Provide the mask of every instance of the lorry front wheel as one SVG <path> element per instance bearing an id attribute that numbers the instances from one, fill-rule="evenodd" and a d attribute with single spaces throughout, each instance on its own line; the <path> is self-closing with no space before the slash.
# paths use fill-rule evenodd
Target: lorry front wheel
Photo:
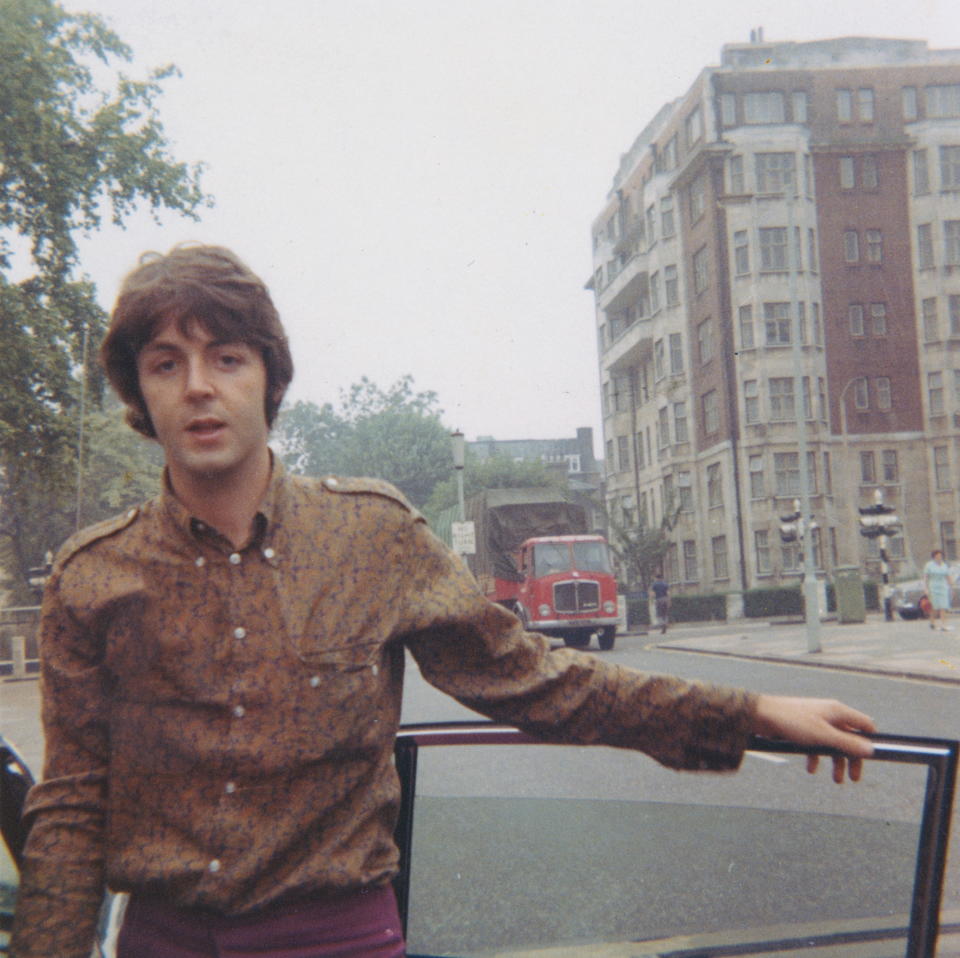
<path id="1" fill-rule="evenodd" d="M 598 640 L 599 648 L 603 651 L 609 651 L 613 649 L 615 643 L 616 629 L 615 625 L 602 628 L 598 636 Z"/>

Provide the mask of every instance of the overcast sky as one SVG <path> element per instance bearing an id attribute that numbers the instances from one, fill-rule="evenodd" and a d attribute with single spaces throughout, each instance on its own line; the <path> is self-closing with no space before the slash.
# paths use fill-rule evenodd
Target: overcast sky
<path id="1" fill-rule="evenodd" d="M 159 109 L 178 158 L 207 164 L 204 184 L 217 203 L 198 224 L 168 216 L 159 228 L 138 217 L 125 232 L 105 231 L 83 244 L 83 262 L 109 310 L 120 280 L 142 251 L 194 240 L 229 245 L 267 281 L 289 331 L 297 369 L 290 398 L 335 402 L 341 389 L 365 375 L 384 387 L 410 372 L 418 389 L 437 391 L 447 425 L 464 429 L 468 437 L 542 438 L 571 436 L 579 425 L 594 426 L 599 449 L 600 413 L 593 299 L 583 287 L 592 270 L 590 227 L 609 190 L 620 156 L 662 104 L 684 93 L 704 66 L 718 63 L 722 43 L 748 41 L 751 29 L 762 25 L 767 40 L 805 40 L 850 35 L 924 38 L 934 47 L 960 47 L 960 18 L 955 0 L 783 0 L 779 3 L 604 0 L 179 0 L 63 0 L 68 10 L 100 13 L 135 52 L 134 77 L 151 67 L 175 62 L 183 76 L 168 82 Z"/>

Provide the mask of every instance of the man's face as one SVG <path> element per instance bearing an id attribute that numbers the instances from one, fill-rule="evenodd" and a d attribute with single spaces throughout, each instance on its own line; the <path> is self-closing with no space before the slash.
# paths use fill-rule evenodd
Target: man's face
<path id="1" fill-rule="evenodd" d="M 162 324 L 136 357 L 140 388 L 158 440 L 164 449 L 174 488 L 181 482 L 225 479 L 230 474 L 239 475 L 263 462 L 268 434 L 264 405 L 267 375 L 261 353 L 246 344 L 216 342 L 199 320 L 192 320 L 186 325 L 187 336 L 171 320 Z"/>

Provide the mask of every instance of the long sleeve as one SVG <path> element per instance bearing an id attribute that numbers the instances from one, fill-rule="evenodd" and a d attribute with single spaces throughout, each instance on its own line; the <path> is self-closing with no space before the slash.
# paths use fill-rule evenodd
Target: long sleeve
<path id="1" fill-rule="evenodd" d="M 45 596 L 41 621 L 42 691 L 46 752 L 43 780 L 29 793 L 25 810 L 31 826 L 26 849 L 11 945 L 14 958 L 87 958 L 93 946 L 96 922 L 104 888 L 104 832 L 106 779 L 107 695 L 97 638 L 75 622 L 60 601 L 61 570 L 55 570 Z"/>
<path id="2" fill-rule="evenodd" d="M 402 606 L 401 625 L 407 632 L 406 643 L 426 679 L 467 706 L 487 716 L 519 727 L 544 740 L 584 744 L 598 743 L 644 751 L 666 766 L 685 769 L 732 769 L 738 767 L 749 738 L 755 706 L 754 696 L 742 690 L 648 674 L 606 662 L 599 657 L 568 649 L 552 650 L 544 637 L 526 632 L 514 615 L 483 597 L 465 565 L 445 548 L 421 522 L 411 528 L 407 562 L 408 582 Z"/>

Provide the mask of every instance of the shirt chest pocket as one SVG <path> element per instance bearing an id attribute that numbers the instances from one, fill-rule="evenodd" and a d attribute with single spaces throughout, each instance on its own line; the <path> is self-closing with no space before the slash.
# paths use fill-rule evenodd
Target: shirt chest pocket
<path id="1" fill-rule="evenodd" d="M 364 641 L 330 646 L 322 644 L 315 636 L 301 636 L 294 645 L 297 657 L 304 668 L 322 680 L 337 677 L 349 678 L 353 683 L 376 679 L 379 675 L 382 649 L 381 643 L 376 641 Z"/>

